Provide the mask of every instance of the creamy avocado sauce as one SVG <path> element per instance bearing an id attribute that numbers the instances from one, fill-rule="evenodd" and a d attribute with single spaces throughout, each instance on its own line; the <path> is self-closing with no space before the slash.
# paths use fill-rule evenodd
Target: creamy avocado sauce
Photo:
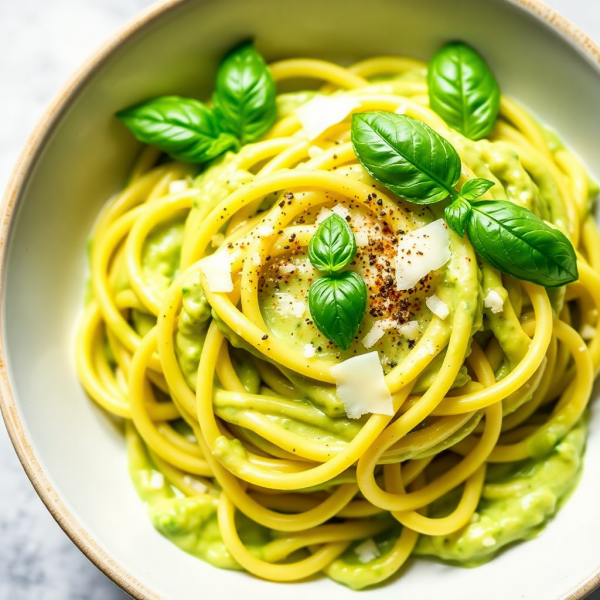
<path id="1" fill-rule="evenodd" d="M 524 461 L 513 466 L 505 465 L 489 466 L 482 499 L 472 520 L 465 528 L 449 536 L 421 536 L 415 551 L 417 555 L 433 556 L 467 566 L 476 566 L 492 558 L 501 548 L 513 542 L 533 538 L 554 514 L 577 483 L 582 463 L 587 431 L 587 419 L 583 418 L 555 447 L 552 453 L 544 459 Z M 433 504 L 428 515 L 432 517 L 441 517 L 451 512 L 458 500 L 458 494 L 454 493 Z"/>

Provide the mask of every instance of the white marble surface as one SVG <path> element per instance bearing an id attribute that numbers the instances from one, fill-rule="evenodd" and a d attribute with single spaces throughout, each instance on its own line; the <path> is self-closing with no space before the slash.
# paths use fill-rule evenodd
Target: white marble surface
<path id="1" fill-rule="evenodd" d="M 151 4 L 151 0 L 0 0 L 0 38 L 2 45 L 0 56 L 0 113 L 3 117 L 0 136 L 0 190 L 4 189 L 11 169 L 26 138 L 48 101 L 67 77 L 103 39 L 136 13 Z M 0 424 L 0 600 L 120 600 L 128 597 L 100 573 L 79 551 L 59 528 L 36 495 L 17 459 L 4 428 Z M 548 2 L 600 41 L 600 3 L 596 0 L 548 0 Z M 589 597 L 600 600 L 600 591 Z"/>

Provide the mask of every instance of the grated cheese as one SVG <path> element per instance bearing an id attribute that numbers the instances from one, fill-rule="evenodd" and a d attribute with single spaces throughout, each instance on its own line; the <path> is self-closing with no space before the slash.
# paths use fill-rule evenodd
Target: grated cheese
<path id="1" fill-rule="evenodd" d="M 316 352 L 316 351 L 312 343 L 309 343 L 304 346 L 303 353 L 303 355 L 307 358 L 311 358 L 315 356 Z"/>
<path id="2" fill-rule="evenodd" d="M 408 322 L 403 324 L 398 327 L 398 331 L 405 337 L 409 340 L 415 340 L 418 336 L 420 332 L 418 321 L 414 320 Z"/>
<path id="3" fill-rule="evenodd" d="M 360 562 L 364 564 L 368 563 L 380 556 L 380 552 L 378 547 L 372 538 L 369 538 L 354 548 Z"/>
<path id="4" fill-rule="evenodd" d="M 494 315 L 503 311 L 503 307 L 504 301 L 500 294 L 494 290 L 490 290 L 486 296 L 484 300 L 484 304 L 485 308 L 489 308 Z"/>
<path id="5" fill-rule="evenodd" d="M 211 292 L 223 292 L 228 293 L 233 291 L 233 283 L 231 273 L 231 261 L 229 253 L 225 250 L 220 250 L 200 261 L 200 267 L 206 278 L 208 287 Z"/>
<path id="6" fill-rule="evenodd" d="M 434 315 L 443 320 L 449 315 L 449 309 L 447 304 L 441 300 L 438 296 L 434 294 L 426 299 L 426 305 Z"/>
<path id="7" fill-rule="evenodd" d="M 184 191 L 188 189 L 188 182 L 185 180 L 175 180 L 170 182 L 168 188 L 169 194 L 172 194 Z"/>

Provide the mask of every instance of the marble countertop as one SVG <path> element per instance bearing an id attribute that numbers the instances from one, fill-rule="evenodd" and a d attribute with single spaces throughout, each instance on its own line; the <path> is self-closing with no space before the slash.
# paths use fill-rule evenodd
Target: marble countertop
<path id="1" fill-rule="evenodd" d="M 4 188 L 22 145 L 47 103 L 71 72 L 112 32 L 139 11 L 151 4 L 151 0 L 14 0 L 1 0 L 0 5 L 0 39 L 4 48 L 0 55 L 0 114 L 4 115 L 0 140 L 0 191 Z M 4 427 L 0 423 L 0 600 L 122 600 L 129 597 L 100 573 L 69 540 L 45 509 L 28 480 L 13 450 Z M 546 0 L 553 6 L 600 41 L 600 2 L 588 0 Z M 600 600 L 600 591 L 593 594 L 590 599 Z"/>

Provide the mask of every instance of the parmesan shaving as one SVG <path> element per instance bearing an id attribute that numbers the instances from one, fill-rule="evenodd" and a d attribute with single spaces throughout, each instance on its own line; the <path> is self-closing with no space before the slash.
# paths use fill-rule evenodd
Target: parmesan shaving
<path id="1" fill-rule="evenodd" d="M 378 547 L 371 537 L 363 542 L 359 545 L 355 547 L 355 551 L 357 555 L 360 562 L 364 564 L 368 563 L 380 556 L 380 552 Z"/>
<path id="2" fill-rule="evenodd" d="M 303 316 L 306 309 L 306 304 L 302 301 L 297 301 L 293 295 L 288 293 L 283 292 L 276 294 L 278 300 L 277 313 L 284 315 L 291 315 L 297 318 L 301 318 Z"/>
<path id="3" fill-rule="evenodd" d="M 317 215 L 315 222 L 318 225 L 328 218 L 334 213 L 336 214 L 345 220 L 350 216 L 350 212 L 346 207 L 341 204 L 337 204 L 331 209 L 325 207 L 321 209 Z"/>
<path id="4" fill-rule="evenodd" d="M 374 322 L 372 328 L 362 340 L 362 344 L 369 350 L 373 345 L 379 341 L 384 334 L 389 328 L 397 326 L 397 322 L 395 320 L 387 319 L 385 320 L 378 320 Z"/>
<path id="5" fill-rule="evenodd" d="M 403 324 L 398 327 L 398 331 L 405 337 L 409 340 L 414 340 L 417 338 L 420 331 L 418 321 L 414 320 L 408 322 Z"/>
<path id="6" fill-rule="evenodd" d="M 360 230 L 355 232 L 355 237 L 356 243 L 358 247 L 365 247 L 369 245 L 369 238 L 367 232 L 362 230 Z"/>
<path id="7" fill-rule="evenodd" d="M 331 367 L 330 372 L 336 382 L 337 392 L 344 406 L 348 418 L 356 419 L 367 413 L 382 414 L 390 416 L 394 415 L 392 397 L 386 384 L 382 368 L 377 351 L 353 357 Z"/>
<path id="8" fill-rule="evenodd" d="M 283 274 L 290 274 L 296 271 L 297 268 L 298 267 L 291 263 L 287 263 L 285 264 L 281 264 L 279 267 L 279 272 Z"/>
<path id="9" fill-rule="evenodd" d="M 273 226 L 269 225 L 262 225 L 257 227 L 256 228 L 255 230 L 259 237 L 268 237 L 274 234 L 274 230 Z"/>
<path id="10" fill-rule="evenodd" d="M 398 245 L 398 250 L 396 266 L 396 284 L 398 290 L 407 290 L 413 288 L 420 280 L 431 272 L 440 268 L 448 262 L 451 256 L 449 246 L 449 231 L 441 218 L 402 237 Z"/>
<path id="11" fill-rule="evenodd" d="M 485 308 L 489 308 L 494 315 L 503 311 L 503 307 L 504 301 L 500 294 L 494 290 L 490 290 L 486 296 L 484 300 L 484 304 Z"/>
<path id="12" fill-rule="evenodd" d="M 303 355 L 307 358 L 311 358 L 315 356 L 316 352 L 316 351 L 312 343 L 309 343 L 304 346 L 303 353 Z"/>
<path id="13" fill-rule="evenodd" d="M 172 194 L 184 191 L 188 189 L 188 184 L 186 180 L 175 180 L 170 182 L 168 188 L 169 194 Z"/>
<path id="14" fill-rule="evenodd" d="M 317 138 L 324 132 L 331 127 L 344 120 L 352 111 L 360 106 L 360 101 L 356 98 L 349 96 L 331 96 L 317 95 L 307 103 L 296 109 L 295 113 L 308 139 L 313 140 Z"/>
<path id="15" fill-rule="evenodd" d="M 449 315 L 449 309 L 447 304 L 441 300 L 438 296 L 434 294 L 426 299 L 426 305 L 434 315 L 443 320 Z"/>
<path id="16" fill-rule="evenodd" d="M 255 266 L 261 266 L 262 262 L 261 257 L 259 252 L 253 252 L 250 254 L 250 258 L 252 262 Z"/>
<path id="17" fill-rule="evenodd" d="M 596 336 L 597 332 L 596 328 L 588 324 L 587 324 L 582 328 L 580 333 L 582 338 L 585 340 L 590 340 L 594 338 Z"/>
<path id="18" fill-rule="evenodd" d="M 221 233 L 217 233 L 211 237 L 211 243 L 212 247 L 217 248 L 222 245 L 225 239 L 225 235 Z"/>
<path id="19" fill-rule="evenodd" d="M 200 261 L 200 267 L 206 278 L 208 287 L 211 292 L 221 292 L 228 293 L 233 291 L 233 283 L 231 273 L 231 261 L 229 253 L 225 250 L 220 250 Z"/>
<path id="20" fill-rule="evenodd" d="M 324 150 L 318 146 L 314 145 L 308 148 L 308 155 L 310 158 L 314 158 L 318 156 L 324 152 Z"/>

